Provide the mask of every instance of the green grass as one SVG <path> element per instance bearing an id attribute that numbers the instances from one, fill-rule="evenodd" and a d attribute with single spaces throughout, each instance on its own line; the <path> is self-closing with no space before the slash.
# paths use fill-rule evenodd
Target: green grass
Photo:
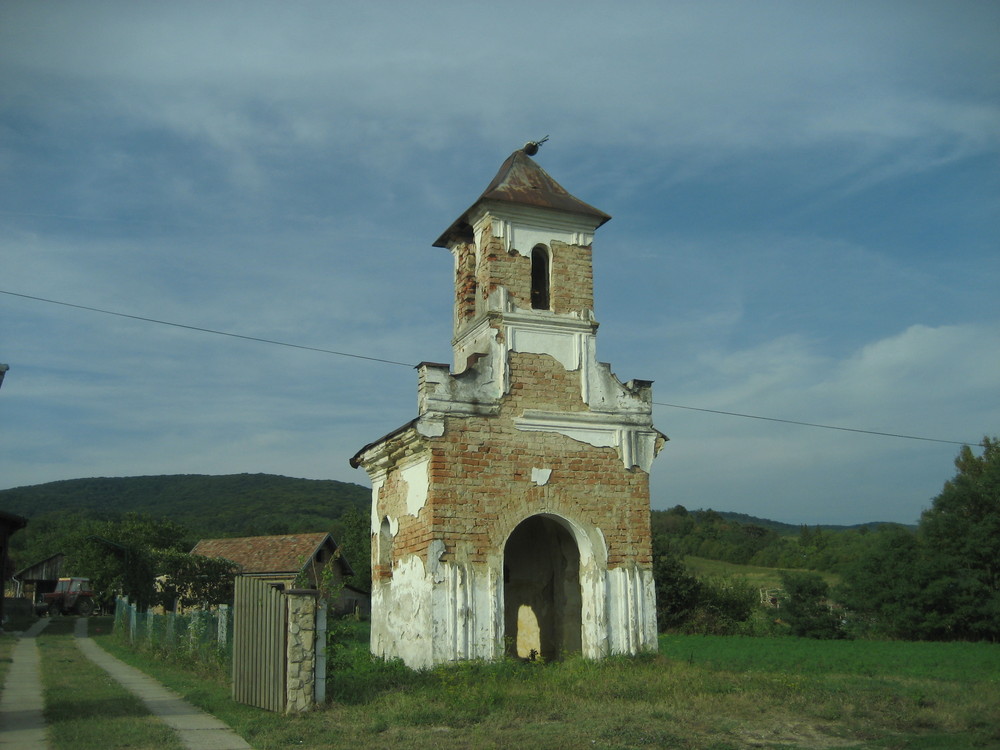
<path id="1" fill-rule="evenodd" d="M 452 748 L 631 748 L 658 747 L 715 750 L 726 748 L 951 748 L 1000 747 L 1000 646 L 984 644 L 829 642 L 790 638 L 664 636 L 660 654 L 595 662 L 572 658 L 556 664 L 466 663 L 419 672 L 367 656 L 364 624 L 352 626 L 347 643 L 333 658 L 338 667 L 329 680 L 330 705 L 300 717 L 286 718 L 231 702 L 227 677 L 219 671 L 189 672 L 182 664 L 158 662 L 120 649 L 110 637 L 98 637 L 99 642 L 121 658 L 150 672 L 194 703 L 225 720 L 256 748 L 317 748 L 400 747 L 445 750 Z"/>
<path id="2" fill-rule="evenodd" d="M 772 588 L 781 588 L 781 572 L 792 572 L 792 569 L 784 569 L 731 563 L 723 561 L 692 556 L 684 556 L 684 562 L 689 571 L 697 577 L 708 577 L 739 576 L 745 578 L 755 587 Z M 832 586 L 837 585 L 840 581 L 840 575 L 823 571 L 809 571 L 817 573 Z"/>
<path id="3" fill-rule="evenodd" d="M 751 638 L 686 635 L 666 635 L 660 637 L 660 651 L 666 656 L 715 670 L 769 672 L 792 672 L 817 676 L 837 674 L 870 677 L 889 675 L 902 679 L 910 678 L 972 683 L 990 687 L 1000 697 L 1000 644 L 954 642 L 945 643 L 891 641 L 820 641 L 788 637 L 763 637 Z"/>
<path id="4" fill-rule="evenodd" d="M 6 678 L 6 673 L 12 661 L 11 654 L 13 648 L 17 641 L 17 637 L 8 633 L 0 635 L 0 685 L 3 685 Z"/>
<path id="5" fill-rule="evenodd" d="M 72 634 L 75 618 L 60 618 L 54 620 L 38 637 L 45 702 L 45 718 L 49 726 L 49 740 L 56 750 L 87 750 L 146 749 L 181 750 L 182 746 L 173 731 L 157 718 L 153 717 L 143 704 L 99 667 L 88 660 L 77 648 Z"/>

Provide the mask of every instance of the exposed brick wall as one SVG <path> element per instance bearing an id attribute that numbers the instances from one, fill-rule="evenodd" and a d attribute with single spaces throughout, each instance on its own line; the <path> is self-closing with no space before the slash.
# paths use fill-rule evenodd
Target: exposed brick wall
<path id="1" fill-rule="evenodd" d="M 488 237 L 481 249 L 481 254 L 478 275 L 480 290 L 484 301 L 500 287 L 504 287 L 517 306 L 530 308 L 530 259 L 522 257 L 514 253 L 509 253 L 504 249 L 502 240 L 487 233 L 482 236 Z"/>
<path id="2" fill-rule="evenodd" d="M 457 327 L 472 320 L 475 316 L 477 311 L 476 303 L 477 293 L 476 260 L 476 252 L 474 243 L 463 243 L 455 247 L 456 265 L 455 292 L 456 296 L 455 305 L 456 323 Z"/>
<path id="3" fill-rule="evenodd" d="M 485 562 L 492 552 L 501 551 L 505 539 L 521 520 L 537 512 L 550 512 L 601 528 L 607 543 L 609 569 L 631 560 L 644 567 L 651 565 L 649 520 L 648 475 L 640 470 L 626 471 L 613 448 L 594 448 L 558 434 L 497 429 L 490 430 L 488 447 L 476 449 L 487 420 L 478 419 L 449 419 L 445 436 L 435 441 L 430 504 L 435 535 L 456 541 L 446 556 L 474 563 Z M 539 486 L 530 480 L 533 467 L 553 470 L 547 485 Z"/>
<path id="4" fill-rule="evenodd" d="M 592 251 L 590 246 L 569 245 L 556 241 L 551 245 L 550 272 L 551 276 L 550 301 L 552 311 L 559 314 L 574 313 L 593 309 Z M 524 249 L 528 256 L 504 250 L 502 240 L 490 237 L 484 245 L 477 275 L 477 283 L 480 294 L 484 300 L 499 287 L 504 287 L 516 306 L 525 309 L 531 309 L 531 262 L 529 249 Z"/>
<path id="5" fill-rule="evenodd" d="M 525 408 L 555 411 L 584 411 L 588 408 L 582 397 L 580 375 L 579 371 L 568 372 L 551 356 L 542 354 L 512 353 L 510 357 L 510 394 L 505 400 L 513 413 L 520 414 Z"/>
<path id="6" fill-rule="evenodd" d="M 444 436 L 429 441 L 432 451 L 429 473 L 431 491 L 428 501 L 433 536 L 452 541 L 445 557 L 479 564 L 501 549 L 507 537 L 519 521 L 537 512 L 552 512 L 601 529 L 608 545 L 608 567 L 615 567 L 631 560 L 644 567 L 651 565 L 648 475 L 639 469 L 627 470 L 614 448 L 597 448 L 556 433 L 519 431 L 513 421 L 526 407 L 575 412 L 586 408 L 581 399 L 578 373 L 568 373 L 548 355 L 511 354 L 512 391 L 504 400 L 497 418 L 447 418 Z M 552 469 L 548 483 L 540 487 L 532 481 L 532 468 Z"/>
<path id="7" fill-rule="evenodd" d="M 594 304 L 592 265 L 592 250 L 590 246 L 569 245 L 559 242 L 553 242 L 551 249 L 551 268 L 552 280 L 550 292 L 553 312 L 560 313 L 580 312 L 584 310 L 593 310 Z"/>
<path id="8" fill-rule="evenodd" d="M 586 529 L 599 529 L 605 539 L 608 569 L 634 564 L 648 570 L 652 563 L 651 551 L 648 474 L 639 468 L 627 469 L 614 447 L 596 447 L 555 432 L 518 430 L 514 421 L 528 409 L 568 413 L 588 411 L 581 393 L 581 372 L 567 370 L 551 355 L 511 352 L 508 360 L 510 389 L 502 398 L 497 416 L 446 416 L 444 435 L 413 440 L 412 431 L 393 437 L 382 455 L 391 467 L 377 499 L 379 519 L 387 515 L 399 522 L 389 566 L 379 564 L 377 552 L 373 550 L 373 573 L 378 579 L 391 577 L 391 564 L 415 554 L 426 561 L 431 541 L 445 542 L 444 562 L 495 566 L 509 535 L 520 522 L 537 513 L 551 513 L 579 523 Z M 481 247 L 466 243 L 455 246 L 455 319 L 457 332 L 481 319 L 487 309 L 490 295 L 504 287 L 511 302 L 522 310 L 531 310 L 531 247 L 508 253 L 501 238 L 493 237 L 491 226 L 478 227 Z M 591 247 L 552 241 L 550 248 L 550 305 L 556 315 L 580 314 L 594 308 Z M 415 517 L 408 513 L 406 500 L 409 489 L 401 477 L 400 462 L 409 464 L 415 451 L 426 451 L 429 457 L 427 501 Z M 548 481 L 541 486 L 532 481 L 532 469 L 551 470 Z M 499 340 L 502 322 L 493 320 Z"/>
<path id="9" fill-rule="evenodd" d="M 379 490 L 377 511 L 379 523 L 386 516 L 399 520 L 398 532 L 392 541 L 392 554 L 388 567 L 381 564 L 378 546 L 380 542 L 377 534 L 373 535 L 372 556 L 373 578 L 385 578 L 391 576 L 391 565 L 394 561 L 413 554 L 423 556 L 432 537 L 430 521 L 431 513 L 426 506 L 414 517 L 407 514 L 407 494 L 410 488 L 397 467 L 388 472 L 384 483 Z"/>

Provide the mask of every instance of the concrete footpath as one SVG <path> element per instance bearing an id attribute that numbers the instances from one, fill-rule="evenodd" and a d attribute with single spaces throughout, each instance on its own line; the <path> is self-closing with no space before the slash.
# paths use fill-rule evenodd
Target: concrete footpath
<path id="1" fill-rule="evenodd" d="M 7 672 L 3 691 L 0 695 L 0 747 L 4 750 L 46 750 L 50 747 L 47 742 L 46 727 L 43 713 L 44 705 L 40 668 L 40 656 L 35 638 L 49 623 L 48 617 L 39 620 L 23 633 L 11 653 L 12 662 Z"/>
<path id="2" fill-rule="evenodd" d="M 76 642 L 82 653 L 143 702 L 151 713 L 158 717 L 174 730 L 182 744 L 189 750 L 250 750 L 251 746 L 221 721 L 188 703 L 149 676 L 112 656 L 98 646 L 87 634 L 88 619 L 79 617 L 75 625 Z M 22 635 L 12 652 L 12 660 L 0 697 L 0 750 L 48 750 L 51 746 L 48 742 L 43 712 L 44 702 L 40 670 L 40 658 L 35 638 L 51 621 L 43 617 Z"/>

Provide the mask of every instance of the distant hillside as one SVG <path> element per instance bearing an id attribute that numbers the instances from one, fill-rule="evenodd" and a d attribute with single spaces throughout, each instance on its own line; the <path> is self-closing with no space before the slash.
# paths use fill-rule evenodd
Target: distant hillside
<path id="1" fill-rule="evenodd" d="M 359 485 L 330 480 L 310 480 L 263 474 L 217 475 L 175 475 L 67 480 L 0 491 L 0 509 L 30 518 L 54 512 L 77 512 L 92 516 L 133 512 L 170 519 L 189 528 L 194 536 L 243 536 L 325 530 L 351 506 L 366 512 L 370 502 L 370 490 Z"/>
<path id="2" fill-rule="evenodd" d="M 744 525 L 754 525 L 769 529 L 783 536 L 797 534 L 801 531 L 803 524 L 792 524 L 765 519 L 742 513 L 718 511 L 719 516 L 728 521 L 734 521 Z M 863 524 L 845 525 L 835 525 L 831 524 L 809 525 L 813 529 L 817 528 L 826 531 L 838 531 L 857 530 L 863 528 L 873 530 L 888 524 L 897 526 L 901 525 L 913 529 L 915 525 L 898 524 L 890 522 L 868 522 Z M 690 512 L 696 514 L 706 512 L 699 510 Z"/>
<path id="3" fill-rule="evenodd" d="M 807 568 L 835 573 L 840 572 L 853 561 L 859 559 L 880 535 L 879 528 L 885 526 L 902 527 L 898 524 L 872 523 L 852 525 L 795 525 L 777 522 L 740 513 L 699 510 L 689 511 L 680 505 L 669 510 L 652 512 L 651 521 L 655 555 L 668 553 L 680 557 L 691 556 L 741 565 L 751 565 L 769 568 Z"/>

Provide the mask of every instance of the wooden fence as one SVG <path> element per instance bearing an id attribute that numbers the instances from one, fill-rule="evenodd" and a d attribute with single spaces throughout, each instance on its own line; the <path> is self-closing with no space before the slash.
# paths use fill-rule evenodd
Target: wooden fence
<path id="1" fill-rule="evenodd" d="M 325 647 L 325 606 L 319 600 L 319 592 L 311 590 L 296 590 L 284 591 L 264 581 L 248 577 L 237 577 L 234 602 L 232 671 L 234 700 L 277 712 L 303 711 L 325 700 L 325 664 L 322 657 Z"/>

